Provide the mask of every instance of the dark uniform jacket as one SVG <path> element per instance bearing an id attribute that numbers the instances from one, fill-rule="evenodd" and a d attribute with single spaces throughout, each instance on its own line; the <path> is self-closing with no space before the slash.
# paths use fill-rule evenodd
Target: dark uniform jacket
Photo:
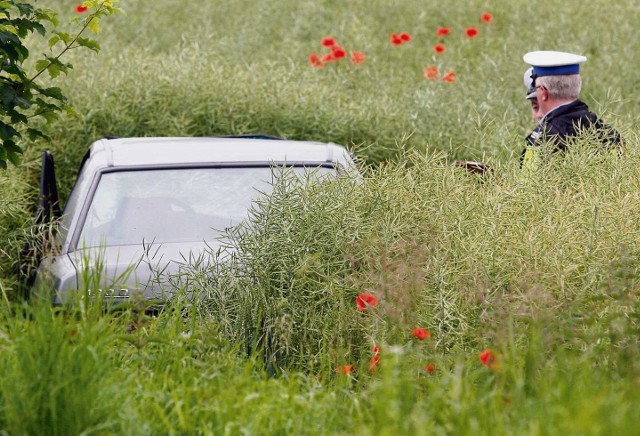
<path id="1" fill-rule="evenodd" d="M 566 151 L 568 138 L 587 132 L 593 132 L 603 146 L 607 149 L 617 150 L 621 143 L 621 138 L 618 132 L 600 120 L 596 114 L 590 111 L 587 105 L 578 99 L 570 103 L 560 106 L 548 113 L 542 121 L 526 138 L 526 147 L 522 154 L 524 159 L 528 148 L 539 146 L 544 143 L 552 143 L 555 151 Z"/>

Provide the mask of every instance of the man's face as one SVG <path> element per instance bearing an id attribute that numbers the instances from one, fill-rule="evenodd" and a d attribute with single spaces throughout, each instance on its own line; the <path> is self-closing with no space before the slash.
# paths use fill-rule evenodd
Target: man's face
<path id="1" fill-rule="evenodd" d="M 536 97 L 529 99 L 531 104 L 532 117 L 537 121 L 535 122 L 540 122 L 540 121 L 544 115 L 540 109 L 538 102 L 538 100 Z"/>

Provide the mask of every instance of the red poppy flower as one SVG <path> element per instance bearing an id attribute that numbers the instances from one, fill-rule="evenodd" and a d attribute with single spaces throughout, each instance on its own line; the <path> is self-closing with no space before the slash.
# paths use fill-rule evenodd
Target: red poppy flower
<path id="1" fill-rule="evenodd" d="M 375 345 L 374 345 L 372 350 L 374 354 L 374 355 L 378 355 L 380 351 L 380 350 L 379 346 Z"/>
<path id="2" fill-rule="evenodd" d="M 434 49 L 435 53 L 440 54 L 444 53 L 446 51 L 446 47 L 442 44 L 436 44 L 435 46 L 434 44 Z"/>
<path id="3" fill-rule="evenodd" d="M 490 367 L 493 362 L 495 361 L 495 357 L 491 349 L 486 349 L 479 354 L 479 358 L 483 366 L 488 367 Z"/>
<path id="4" fill-rule="evenodd" d="M 396 45 L 400 45 L 404 42 L 403 41 L 400 36 L 399 36 L 395 33 L 391 33 L 390 38 L 391 44 Z"/>
<path id="5" fill-rule="evenodd" d="M 488 12 L 485 12 L 481 14 L 481 20 L 487 24 L 490 24 L 493 18 L 493 16 L 492 14 Z"/>
<path id="6" fill-rule="evenodd" d="M 378 303 L 378 299 L 374 295 L 367 293 L 361 293 L 356 298 L 357 310 L 362 311 L 366 310 L 370 307 L 375 307 Z"/>
<path id="7" fill-rule="evenodd" d="M 77 13 L 83 13 L 87 11 L 88 9 L 87 7 L 82 5 L 83 4 L 80 4 L 76 6 L 75 9 Z"/>
<path id="8" fill-rule="evenodd" d="M 337 59 L 334 53 L 332 52 L 330 53 L 328 53 L 322 56 L 321 61 L 324 63 L 328 63 L 337 61 Z"/>
<path id="9" fill-rule="evenodd" d="M 477 35 L 478 37 L 478 31 L 476 28 L 472 27 L 468 28 L 467 28 L 465 32 L 467 37 L 470 38 L 475 38 Z"/>
<path id="10" fill-rule="evenodd" d="M 325 37 L 324 39 L 323 37 L 321 44 L 322 46 L 330 48 L 338 44 L 337 43 L 334 37 Z"/>
<path id="11" fill-rule="evenodd" d="M 434 373 L 436 369 L 436 368 L 435 364 L 431 363 L 428 364 L 424 366 L 424 370 L 430 374 Z"/>
<path id="12" fill-rule="evenodd" d="M 361 52 L 357 51 L 353 51 L 351 54 L 351 61 L 356 65 L 363 63 L 365 60 L 365 54 Z"/>
<path id="13" fill-rule="evenodd" d="M 335 46 L 331 48 L 332 52 L 336 59 L 346 58 L 346 52 L 342 47 L 338 46 Z"/>
<path id="14" fill-rule="evenodd" d="M 424 77 L 427 79 L 434 79 L 438 77 L 439 73 L 438 68 L 434 66 L 424 67 Z"/>
<path id="15" fill-rule="evenodd" d="M 309 55 L 309 61 L 312 66 L 317 68 L 321 68 L 324 66 L 324 62 L 320 59 L 319 55 L 313 53 Z"/>
<path id="16" fill-rule="evenodd" d="M 445 82 L 447 82 L 451 83 L 456 82 L 456 76 L 454 72 L 452 71 L 447 70 L 443 76 L 441 80 Z"/>
<path id="17" fill-rule="evenodd" d="M 348 375 L 352 373 L 353 371 L 353 367 L 354 366 L 345 364 L 346 365 L 342 365 L 337 368 L 336 371 L 339 374 Z"/>
<path id="18" fill-rule="evenodd" d="M 410 34 L 405 32 L 400 34 L 399 37 L 403 42 L 407 42 L 411 41 L 411 37 Z"/>
<path id="19" fill-rule="evenodd" d="M 412 330 L 412 334 L 419 340 L 429 339 L 430 337 L 430 333 L 427 329 L 423 328 L 415 328 Z"/>
<path id="20" fill-rule="evenodd" d="M 450 29 L 446 27 L 439 27 L 436 32 L 436 36 L 439 37 L 437 38 L 444 37 L 450 34 Z"/>
<path id="21" fill-rule="evenodd" d="M 370 372 L 374 373 L 377 372 L 377 371 L 379 367 L 380 356 L 377 354 L 370 359 L 369 364 L 369 368 Z"/>

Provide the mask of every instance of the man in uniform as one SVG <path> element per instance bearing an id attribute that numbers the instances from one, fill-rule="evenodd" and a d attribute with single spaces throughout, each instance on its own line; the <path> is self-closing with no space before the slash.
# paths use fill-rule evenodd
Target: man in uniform
<path id="1" fill-rule="evenodd" d="M 521 164 L 523 168 L 534 165 L 539 159 L 540 149 L 543 143 L 550 143 L 553 151 L 566 151 L 569 139 L 594 128 L 599 142 L 608 149 L 617 150 L 621 142 L 619 133 L 604 123 L 578 98 L 581 87 L 580 64 L 586 61 L 586 57 L 570 53 L 551 51 L 536 51 L 525 54 L 523 58 L 525 62 L 532 66 L 531 78 L 532 82 L 532 89 L 535 89 L 540 112 L 542 116 L 538 125 L 527 138 L 527 143 L 522 155 Z"/>

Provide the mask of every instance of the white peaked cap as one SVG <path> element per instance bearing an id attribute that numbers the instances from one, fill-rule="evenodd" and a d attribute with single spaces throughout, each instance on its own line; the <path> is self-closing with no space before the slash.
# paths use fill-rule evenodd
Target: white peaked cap
<path id="1" fill-rule="evenodd" d="M 523 59 L 525 62 L 533 67 L 533 74 L 534 78 L 543 76 L 558 75 L 579 74 L 580 69 L 579 65 L 588 59 L 584 56 L 566 52 L 550 51 L 534 51 L 524 54 Z"/>

